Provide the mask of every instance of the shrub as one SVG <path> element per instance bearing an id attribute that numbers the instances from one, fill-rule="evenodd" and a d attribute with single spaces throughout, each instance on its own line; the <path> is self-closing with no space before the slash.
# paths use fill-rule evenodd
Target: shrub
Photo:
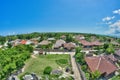
<path id="1" fill-rule="evenodd" d="M 88 80 L 90 80 L 90 73 L 85 73 L 85 75 L 87 79 Z"/>
<path id="2" fill-rule="evenodd" d="M 87 66 L 86 65 L 82 65 L 81 67 L 84 72 L 87 72 Z"/>
<path id="3" fill-rule="evenodd" d="M 48 66 L 44 69 L 44 74 L 50 75 L 51 71 L 52 71 L 52 67 Z"/>
<path id="4" fill-rule="evenodd" d="M 68 60 L 66 59 L 58 59 L 60 60 L 56 60 L 56 63 L 61 66 L 64 67 L 68 64 Z"/>

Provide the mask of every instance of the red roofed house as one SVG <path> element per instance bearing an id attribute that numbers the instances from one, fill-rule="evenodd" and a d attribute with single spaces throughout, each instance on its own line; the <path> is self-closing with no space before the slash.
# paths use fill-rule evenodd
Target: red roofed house
<path id="1" fill-rule="evenodd" d="M 101 46 L 103 44 L 98 41 L 90 42 L 89 42 L 85 40 L 79 40 L 80 42 L 83 46 L 83 48 L 92 48 L 94 46 Z"/>
<path id="2" fill-rule="evenodd" d="M 118 69 L 117 67 L 108 60 L 103 56 L 93 56 L 91 57 L 86 57 L 85 60 L 91 72 L 95 72 L 96 70 L 100 72 L 102 76 L 107 77 L 105 78 L 109 78 L 113 76 L 115 71 Z"/>
<path id="3" fill-rule="evenodd" d="M 91 48 L 92 46 L 93 45 L 89 42 L 85 40 L 80 40 L 80 42 L 83 46 L 85 48 Z"/>
<path id="4" fill-rule="evenodd" d="M 26 40 L 22 40 L 21 43 L 22 44 L 26 44 L 27 41 Z"/>
<path id="5" fill-rule="evenodd" d="M 98 41 L 95 41 L 90 43 L 94 46 L 101 46 L 103 44 Z"/>

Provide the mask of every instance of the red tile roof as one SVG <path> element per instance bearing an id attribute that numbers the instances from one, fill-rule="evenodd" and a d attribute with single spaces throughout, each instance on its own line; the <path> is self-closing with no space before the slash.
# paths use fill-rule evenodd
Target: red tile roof
<path id="1" fill-rule="evenodd" d="M 26 40 L 22 40 L 21 43 L 22 44 L 26 44 L 27 41 Z"/>
<path id="2" fill-rule="evenodd" d="M 99 46 L 103 44 L 98 41 L 95 41 L 90 43 L 95 46 Z"/>
<path id="3" fill-rule="evenodd" d="M 89 42 L 85 40 L 80 40 L 80 43 L 85 46 L 99 46 L 103 44 L 98 41 L 90 42 Z"/>
<path id="4" fill-rule="evenodd" d="M 117 67 L 109 61 L 102 56 L 93 56 L 91 57 L 86 57 L 85 59 L 91 71 L 94 72 L 97 70 L 100 71 L 101 74 L 106 73 L 106 75 L 108 75 L 117 70 Z"/>
<path id="5" fill-rule="evenodd" d="M 85 46 L 91 46 L 93 45 L 89 42 L 85 40 L 80 40 L 80 43 Z"/>

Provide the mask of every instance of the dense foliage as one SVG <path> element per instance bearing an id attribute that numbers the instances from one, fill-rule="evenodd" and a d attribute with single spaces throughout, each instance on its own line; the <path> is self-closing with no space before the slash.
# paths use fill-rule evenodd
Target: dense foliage
<path id="1" fill-rule="evenodd" d="M 115 76 L 110 80 L 120 80 L 120 75 L 116 76 Z"/>
<path id="2" fill-rule="evenodd" d="M 52 67 L 48 66 L 44 69 L 44 74 L 49 75 L 50 75 L 51 71 L 52 71 Z"/>
<path id="3" fill-rule="evenodd" d="M 68 32 L 60 33 L 61 32 L 57 33 L 43 33 L 33 32 L 35 33 L 23 34 L 11 35 L 3 37 L 4 36 L 0 36 L 0 44 L 2 44 L 7 40 L 12 41 L 10 40 L 21 39 L 29 39 L 41 37 L 40 38 L 39 42 L 40 41 L 41 41 L 51 37 L 56 37 L 54 38 L 58 39 L 61 37 L 59 36 L 65 35 L 66 37 L 66 41 L 69 42 L 73 41 L 73 36 L 76 35 L 84 35 L 86 38 L 86 40 L 91 41 L 91 39 L 92 41 L 91 36 L 97 37 L 94 39 L 98 39 L 103 42 L 110 42 L 112 38 L 113 40 L 113 37 L 111 37 L 104 35 L 91 34 L 89 33 L 90 34 L 80 33 L 66 33 Z M 120 39 L 115 37 L 114 36 L 114 40 L 115 40 L 120 43 Z"/>
<path id="4" fill-rule="evenodd" d="M 16 71 L 22 68 L 24 64 L 24 61 L 30 57 L 30 52 L 32 52 L 32 47 L 27 45 L 28 46 L 24 45 L 21 45 L 13 48 L 2 50 L 0 50 L 0 80 L 4 80 L 5 79 L 10 75 Z"/>

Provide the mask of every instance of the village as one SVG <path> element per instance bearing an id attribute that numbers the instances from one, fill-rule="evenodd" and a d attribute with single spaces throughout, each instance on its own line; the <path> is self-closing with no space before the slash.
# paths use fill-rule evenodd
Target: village
<path id="1" fill-rule="evenodd" d="M 3 45 L 0 45 L 0 48 L 3 49 L 12 48 L 16 46 L 23 45 L 31 45 L 33 48 L 30 59 L 29 58 L 26 62 L 25 60 L 25 64 L 20 71 L 17 71 L 17 74 L 11 74 L 8 78 L 8 80 L 118 80 L 120 79 L 119 74 L 120 76 L 120 49 L 119 38 L 115 38 L 107 36 L 100 36 L 93 35 L 75 34 L 69 35 L 71 34 L 63 34 L 58 37 L 57 38 L 53 36 L 51 37 L 46 37 L 45 40 L 43 35 L 42 37 L 40 36 L 35 38 L 25 39 L 20 39 L 10 40 L 6 41 Z"/>

